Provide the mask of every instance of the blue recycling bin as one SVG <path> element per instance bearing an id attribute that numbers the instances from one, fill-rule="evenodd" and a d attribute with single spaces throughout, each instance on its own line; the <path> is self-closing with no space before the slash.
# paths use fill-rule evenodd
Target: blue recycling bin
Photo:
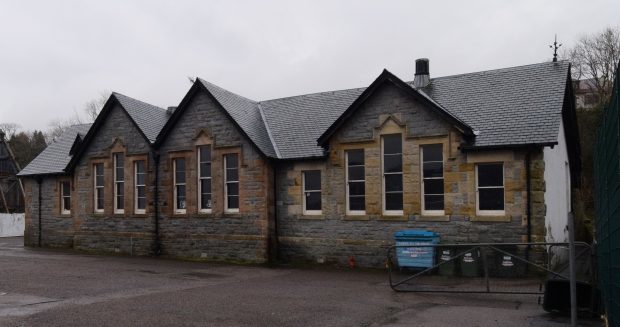
<path id="1" fill-rule="evenodd" d="M 435 247 L 397 247 L 396 250 L 398 264 L 402 268 L 429 268 L 433 266 L 435 258 Z M 423 230 L 402 230 L 396 232 L 394 235 L 396 246 L 415 246 L 437 244 L 439 243 L 439 234 L 431 231 Z"/>

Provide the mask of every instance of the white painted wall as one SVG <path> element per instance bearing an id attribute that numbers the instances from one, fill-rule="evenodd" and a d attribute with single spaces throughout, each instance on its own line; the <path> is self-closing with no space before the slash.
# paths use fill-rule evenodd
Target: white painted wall
<path id="1" fill-rule="evenodd" d="M 546 234 L 546 240 L 549 242 L 568 242 L 567 216 L 571 209 L 570 171 L 567 147 L 564 131 L 563 123 L 561 123 L 559 129 L 558 144 L 553 147 L 546 147 L 543 152 L 545 167 L 544 176 L 546 187 L 545 192 L 546 216 L 545 220 Z"/>
<path id="2" fill-rule="evenodd" d="M 25 220 L 25 213 L 20 213 L 18 214 L 0 214 L 0 237 L 20 236 L 24 236 Z"/>

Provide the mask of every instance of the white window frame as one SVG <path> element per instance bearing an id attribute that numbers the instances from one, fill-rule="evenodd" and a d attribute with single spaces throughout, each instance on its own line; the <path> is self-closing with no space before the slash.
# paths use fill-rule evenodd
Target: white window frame
<path id="1" fill-rule="evenodd" d="M 420 176 L 421 186 L 420 190 L 421 196 L 421 211 L 422 215 L 433 216 L 441 216 L 445 215 L 445 210 L 425 210 L 425 194 L 424 187 L 425 179 L 439 179 L 443 180 L 444 192 L 443 194 L 444 198 L 444 209 L 445 207 L 445 180 L 444 171 L 445 167 L 444 156 L 444 147 L 443 143 L 431 143 L 420 145 Z M 442 165 L 442 177 L 432 177 L 424 178 L 424 147 L 431 145 L 441 145 Z M 437 161 L 428 161 L 431 162 L 439 162 Z"/>
<path id="2" fill-rule="evenodd" d="M 146 181 L 147 175 L 146 164 L 146 160 L 135 160 L 134 163 L 134 214 L 146 214 Z M 144 187 L 145 191 L 145 208 L 142 209 L 138 208 L 139 198 L 139 187 Z M 138 163 L 143 161 L 144 165 L 144 172 L 142 173 L 144 176 L 144 184 L 139 184 L 138 173 L 139 175 L 138 168 Z"/>
<path id="3" fill-rule="evenodd" d="M 173 204 L 174 214 L 185 214 L 187 211 L 187 182 L 186 184 L 187 176 L 187 162 L 184 157 L 177 157 L 172 160 L 173 162 Z M 181 159 L 185 161 L 185 181 L 182 183 L 178 183 L 176 176 L 177 174 L 177 160 Z M 178 208 L 178 204 L 177 189 L 178 186 L 185 186 L 185 199 L 186 203 L 185 208 L 181 209 Z"/>
<path id="4" fill-rule="evenodd" d="M 213 204 L 213 184 L 212 175 L 213 169 L 212 162 L 213 154 L 211 145 L 199 145 L 197 149 L 197 178 L 198 188 L 197 186 L 198 194 L 198 207 L 200 213 L 211 213 L 213 208 L 202 208 L 202 180 L 207 180 L 207 179 L 211 181 L 211 189 L 209 193 L 211 196 L 211 200 Z M 211 159 L 207 162 L 211 164 L 211 172 L 209 177 L 201 177 L 202 173 L 201 168 L 201 151 L 202 147 L 209 147 Z"/>
<path id="5" fill-rule="evenodd" d="M 346 215 L 353 216 L 366 215 L 366 210 L 350 210 L 350 182 L 363 182 L 365 187 L 366 182 L 365 177 L 365 169 L 366 171 L 365 162 L 365 152 L 363 148 L 361 149 L 351 149 L 345 151 L 345 168 L 346 202 Z M 364 180 L 350 180 L 349 175 L 349 153 L 352 151 L 361 151 L 364 158 L 364 165 L 360 166 L 364 168 Z M 367 199 L 364 193 L 364 201 Z M 356 167 L 360 167 L 358 164 L 355 168 Z"/>
<path id="6" fill-rule="evenodd" d="M 239 178 L 240 180 L 240 165 L 239 154 L 235 153 L 224 154 L 224 202 L 225 212 L 230 213 L 238 213 L 241 202 L 240 195 Z M 228 159 L 228 155 L 235 155 L 237 158 L 237 181 L 227 181 Z M 228 208 L 228 184 L 234 184 L 235 182 L 238 186 L 238 195 L 237 193 L 238 201 L 238 208 Z"/>
<path id="7" fill-rule="evenodd" d="M 95 213 L 104 213 L 105 203 L 105 168 L 103 163 L 95 163 L 93 166 L 93 175 L 94 197 L 94 203 L 93 207 Z M 102 170 L 103 184 L 101 185 L 97 185 L 97 166 L 101 164 Z M 98 197 L 99 191 L 101 191 L 103 199 L 104 200 L 103 207 L 99 208 L 98 205 Z"/>
<path id="8" fill-rule="evenodd" d="M 403 188 L 402 192 L 403 202 L 403 209 L 404 207 L 404 172 L 402 171 L 404 167 L 404 153 L 403 155 L 404 142 L 402 142 L 402 133 L 397 133 L 393 134 L 387 134 L 381 135 L 381 166 L 382 188 L 382 214 L 386 216 L 400 216 L 404 215 L 404 210 L 386 210 L 386 198 L 385 175 L 393 175 L 400 174 L 403 182 Z M 385 136 L 392 135 L 400 135 L 401 139 L 401 173 L 385 173 L 384 164 L 384 153 L 385 145 L 384 147 Z"/>
<path id="9" fill-rule="evenodd" d="M 60 203 L 61 207 L 61 214 L 63 215 L 67 215 L 71 214 L 71 183 L 70 181 L 61 181 L 60 184 L 60 191 L 61 199 Z M 68 195 L 64 193 L 64 185 L 66 182 L 69 186 L 69 193 Z M 69 207 L 70 209 L 68 210 L 65 209 L 65 200 L 69 201 Z"/>
<path id="10" fill-rule="evenodd" d="M 321 194 L 321 209 L 323 203 L 322 198 L 322 171 L 317 169 L 313 169 L 315 170 L 306 170 L 302 171 L 302 201 L 303 215 L 322 215 L 322 209 L 320 210 L 306 210 L 306 194 L 307 192 L 312 193 L 317 193 L 317 192 Z M 306 172 L 310 172 L 313 171 L 318 171 L 321 179 L 320 187 L 321 187 L 319 190 L 306 190 Z"/>
<path id="11" fill-rule="evenodd" d="M 113 154 L 113 167 L 114 173 L 113 171 L 114 191 L 114 214 L 124 214 L 124 202 L 123 204 L 123 208 L 121 209 L 118 208 L 118 184 L 122 184 L 123 190 L 124 191 L 125 184 L 124 171 L 124 161 L 125 163 L 124 153 L 118 152 Z M 117 181 L 117 159 L 119 155 L 123 155 L 123 175 L 121 181 Z M 125 199 L 125 192 L 123 192 L 123 203 Z"/>
<path id="12" fill-rule="evenodd" d="M 476 164 L 475 168 L 475 172 L 476 176 L 475 175 L 476 198 L 476 215 L 483 216 L 505 216 L 505 209 L 506 203 L 505 198 L 506 194 L 505 187 L 505 171 L 503 162 L 490 162 L 488 163 L 482 163 Z M 479 207 L 480 203 L 479 194 L 480 194 L 479 189 L 482 188 L 499 188 L 497 187 L 479 187 L 478 183 L 479 177 L 479 171 L 478 169 L 480 165 L 484 165 L 486 164 L 498 164 L 502 166 L 502 186 L 504 198 L 504 210 L 480 210 Z"/>

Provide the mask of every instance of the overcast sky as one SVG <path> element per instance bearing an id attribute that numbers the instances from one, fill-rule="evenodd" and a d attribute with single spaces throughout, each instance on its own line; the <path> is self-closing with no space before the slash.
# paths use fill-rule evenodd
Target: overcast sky
<path id="1" fill-rule="evenodd" d="M 189 88 L 188 76 L 198 76 L 248 98 L 260 100 L 338 89 L 366 86 L 386 68 L 404 80 L 412 80 L 414 72 L 414 59 L 422 57 L 430 58 L 430 77 L 448 75 L 549 61 L 553 52 L 548 48 L 556 32 L 564 47 L 569 47 L 582 35 L 597 32 L 608 26 L 619 26 L 620 1 L 567 0 L 549 1 L 431 1 L 115 1 L 55 1 L 0 0 L 0 122 L 17 122 L 24 130 L 47 129 L 51 120 L 83 113 L 84 104 L 106 90 L 115 91 L 164 108 L 177 105 Z"/>

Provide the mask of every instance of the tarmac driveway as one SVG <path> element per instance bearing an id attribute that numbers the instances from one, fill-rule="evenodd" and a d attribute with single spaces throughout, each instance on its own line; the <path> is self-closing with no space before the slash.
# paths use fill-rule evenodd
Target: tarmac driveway
<path id="1" fill-rule="evenodd" d="M 146 258 L 88 255 L 67 251 L 23 248 L 23 238 L 0 238 L 0 326 L 355 326 L 564 326 L 569 320 L 545 313 L 534 296 L 443 295 L 395 293 L 388 287 L 386 272 L 327 269 L 300 269 L 284 267 L 276 268 L 224 265 Z M 598 321 L 588 321 L 587 326 L 601 325 Z"/>

